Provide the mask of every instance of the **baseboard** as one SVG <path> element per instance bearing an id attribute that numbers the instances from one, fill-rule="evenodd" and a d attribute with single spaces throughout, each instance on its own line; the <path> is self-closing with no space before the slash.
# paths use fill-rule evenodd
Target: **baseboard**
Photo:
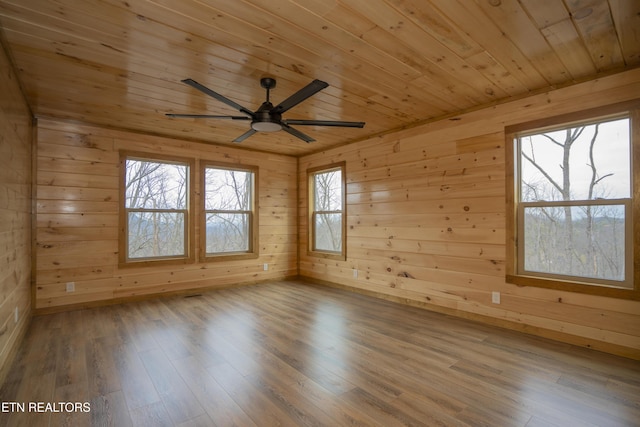
<path id="1" fill-rule="evenodd" d="M 282 280 L 287 280 L 296 279 L 298 276 L 284 276 L 280 277 L 261 280 L 256 280 L 220 285 L 215 285 L 191 288 L 174 291 L 162 292 L 108 299 L 109 300 L 103 300 L 49 307 L 38 308 L 34 310 L 34 315 L 37 316 L 84 309 L 123 304 L 142 301 L 161 298 L 192 295 L 217 290 L 235 288 Z"/>
<path id="2" fill-rule="evenodd" d="M 31 322 L 32 315 L 28 314 L 22 318 L 18 325 L 14 330 L 14 332 L 7 342 L 8 350 L 0 366 L 0 385 L 4 384 L 8 373 L 18 353 L 25 338 Z"/>
<path id="3" fill-rule="evenodd" d="M 401 297 L 395 296 L 342 284 L 299 275 L 298 280 L 313 285 L 327 286 L 402 304 L 448 315 L 473 321 L 484 324 L 527 334 L 598 351 L 635 360 L 640 360 L 640 350 L 589 338 L 574 335 L 511 321 L 449 308 Z"/>

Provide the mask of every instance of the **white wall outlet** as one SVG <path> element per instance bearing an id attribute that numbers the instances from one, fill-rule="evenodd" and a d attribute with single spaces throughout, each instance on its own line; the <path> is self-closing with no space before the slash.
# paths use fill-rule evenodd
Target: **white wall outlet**
<path id="1" fill-rule="evenodd" d="M 16 305 L 14 312 L 14 322 L 17 323 L 18 323 L 19 317 L 19 309 Z"/>
<path id="2" fill-rule="evenodd" d="M 264 263 L 263 265 L 263 269 L 264 271 L 268 271 L 269 266 L 268 263 Z"/>
<path id="3" fill-rule="evenodd" d="M 66 292 L 75 292 L 75 282 L 67 282 L 66 285 Z"/>
<path id="4" fill-rule="evenodd" d="M 358 278 L 358 271 L 357 269 L 353 269 L 353 278 Z"/>
<path id="5" fill-rule="evenodd" d="M 492 303 L 496 304 L 500 304 L 501 303 L 501 299 L 500 292 L 496 291 L 493 291 L 492 294 Z"/>

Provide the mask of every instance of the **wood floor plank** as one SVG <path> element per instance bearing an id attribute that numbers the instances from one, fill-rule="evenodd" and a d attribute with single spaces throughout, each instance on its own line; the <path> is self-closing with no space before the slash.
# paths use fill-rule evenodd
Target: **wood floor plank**
<path id="1" fill-rule="evenodd" d="M 283 411 L 257 388 L 238 372 L 230 365 L 221 365 L 215 368 L 209 368 L 209 371 L 214 378 L 233 399 L 251 418 L 257 425 L 292 426 L 297 426 L 296 422 Z"/>
<path id="2" fill-rule="evenodd" d="M 213 421 L 206 413 L 200 416 L 184 422 L 177 425 L 177 427 L 211 427 L 217 425 Z M 238 425 L 246 425 L 244 424 L 235 424 Z M 232 423 L 227 425 L 233 425 Z"/>
<path id="3" fill-rule="evenodd" d="M 110 427 L 128 427 L 132 426 L 131 416 L 127 407 L 123 391 L 116 391 L 95 397 L 89 401 L 91 412 L 91 426 Z"/>
<path id="4" fill-rule="evenodd" d="M 187 357 L 193 357 L 197 359 L 199 364 L 204 367 L 207 367 L 227 362 L 216 348 L 221 348 L 210 337 L 207 329 L 199 326 L 191 325 L 183 325 L 179 332 L 175 333 L 176 337 L 175 341 L 162 346 L 170 360 L 176 360 L 183 359 Z"/>
<path id="5" fill-rule="evenodd" d="M 86 402 L 92 412 L 0 412 L 0 425 L 15 426 L 85 425 L 98 426 L 300 426 L 520 426 L 636 426 L 640 417 L 640 362 L 475 323 L 358 294 L 295 281 L 281 281 L 263 284 L 68 312 L 35 317 L 0 390 L 1 402 Z"/>
<path id="6" fill-rule="evenodd" d="M 134 427 L 170 427 L 174 425 L 162 401 L 158 401 L 131 410 L 131 415 Z"/>
<path id="7" fill-rule="evenodd" d="M 294 389 L 277 375 L 268 374 L 255 374 L 247 378 L 248 381 L 261 391 L 263 395 L 294 420 L 297 425 L 312 426 L 327 426 L 336 425 L 337 421 L 332 418 L 324 411 L 316 406 L 303 395 L 296 393 Z"/>
<path id="8" fill-rule="evenodd" d="M 90 425 L 91 415 L 83 403 L 89 401 L 86 386 L 86 380 L 81 383 L 72 383 L 65 385 L 56 387 L 52 401 L 58 403 L 58 407 L 55 408 L 56 412 L 51 413 L 50 426 L 70 427 Z"/>
<path id="9" fill-rule="evenodd" d="M 132 410 L 145 406 L 160 402 L 160 398 L 138 354 L 131 347 L 119 346 L 114 350 L 114 360 L 120 383 L 122 387 L 128 407 Z"/>
<path id="10" fill-rule="evenodd" d="M 203 407 L 212 423 L 209 425 L 224 426 L 230 426 L 235 425 L 239 426 L 256 427 L 257 425 L 248 415 L 231 397 L 213 377 L 207 371 L 208 366 L 200 364 L 200 361 L 194 357 L 188 357 L 186 358 L 172 361 L 173 365 L 190 388 L 197 400 L 199 404 Z"/>
<path id="11" fill-rule="evenodd" d="M 87 375 L 86 354 L 85 355 L 86 346 L 85 339 L 81 336 L 75 336 L 71 337 L 67 335 L 62 335 L 59 339 L 58 352 L 56 358 L 57 363 L 56 370 L 56 387 L 60 387 L 75 384 L 80 384 L 86 388 L 88 379 Z"/>
<path id="12" fill-rule="evenodd" d="M 205 412 L 197 401 L 195 397 L 187 385 L 161 350 L 157 349 L 139 353 L 140 357 L 147 371 L 171 418 L 176 425 L 201 415 Z"/>
<path id="13" fill-rule="evenodd" d="M 113 337 L 100 337 L 87 340 L 85 346 L 85 362 L 87 373 L 88 393 L 91 398 L 106 395 L 121 390 L 121 386 L 115 361 L 111 350 L 124 344 L 120 339 Z"/>
<path id="14" fill-rule="evenodd" d="M 342 395 L 341 398 L 352 405 L 360 408 L 364 408 L 364 412 L 374 419 L 378 424 L 386 426 L 420 426 L 424 424 L 406 413 L 400 410 L 391 403 L 380 400 L 373 395 L 362 389 L 356 388 Z"/>
<path id="15" fill-rule="evenodd" d="M 31 378 L 27 381 L 23 382 L 15 398 L 10 400 L 25 404 L 26 412 L 16 412 L 12 413 L 7 425 L 12 426 L 48 426 L 51 418 L 51 412 L 45 411 L 41 411 L 38 409 L 32 411 L 28 408 L 30 403 L 46 402 L 50 403 L 54 402 L 55 378 L 55 373 L 51 372 L 35 378 Z M 28 416 L 23 415 L 28 414 Z"/>
<path id="16" fill-rule="evenodd" d="M 436 395 L 433 390 L 430 390 L 430 395 L 417 395 L 406 391 L 393 402 L 394 407 L 416 419 L 428 425 L 447 426 L 456 427 L 468 425 L 455 417 L 467 407 L 451 397 L 442 393 Z"/>
<path id="17" fill-rule="evenodd" d="M 291 384 L 290 387 L 303 396 L 317 407 L 320 408 L 336 421 L 334 425 L 345 426 L 367 426 L 376 425 L 375 421 L 364 411 L 364 408 L 359 408 L 351 405 L 342 398 L 342 395 L 335 395 L 311 380 L 306 380 Z"/>

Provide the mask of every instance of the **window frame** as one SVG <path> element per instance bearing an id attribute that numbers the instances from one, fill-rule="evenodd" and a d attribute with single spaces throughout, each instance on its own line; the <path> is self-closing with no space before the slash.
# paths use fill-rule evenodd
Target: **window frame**
<path id="1" fill-rule="evenodd" d="M 120 155 L 120 191 L 119 214 L 118 261 L 118 268 L 150 266 L 190 264 L 195 262 L 195 247 L 193 214 L 195 210 L 195 201 L 193 195 L 193 186 L 196 166 L 195 159 L 182 157 L 121 150 Z M 188 167 L 186 196 L 187 198 L 186 209 L 131 209 L 126 207 L 126 190 L 127 186 L 126 165 L 127 160 L 137 160 L 137 161 L 184 165 Z M 128 258 L 128 233 L 129 229 L 128 214 L 131 210 L 143 212 L 181 212 L 184 216 L 184 237 L 185 255 L 136 258 Z"/>
<path id="2" fill-rule="evenodd" d="M 640 99 L 611 105 L 505 127 L 506 167 L 506 282 L 522 286 L 530 286 L 627 299 L 640 299 L 640 275 L 636 259 L 640 252 L 640 170 L 636 170 L 640 164 Z M 520 179 L 518 175 L 520 156 L 518 136 L 575 125 L 600 122 L 619 117 L 628 117 L 630 122 L 630 181 L 631 188 L 630 199 L 615 199 L 593 200 L 592 204 L 625 205 L 625 277 L 631 284 L 632 288 L 616 286 L 618 282 L 603 280 L 578 280 L 573 276 L 566 276 L 544 273 L 529 274 L 523 271 L 524 250 L 518 238 L 523 221 L 524 207 L 534 206 L 536 202 L 519 203 Z M 574 205 L 584 206 L 584 200 L 556 202 L 561 206 Z M 545 206 L 557 203 L 544 201 Z"/>
<path id="3" fill-rule="evenodd" d="M 201 216 L 200 225 L 200 235 L 199 260 L 203 262 L 208 262 L 223 261 L 245 259 L 253 259 L 259 257 L 259 245 L 258 232 L 259 228 L 258 195 L 259 170 L 258 166 L 233 164 L 213 161 L 201 161 L 200 172 L 200 185 L 202 194 L 200 198 L 201 208 L 199 212 Z M 206 209 L 206 171 L 208 168 L 213 169 L 222 169 L 234 171 L 249 172 L 252 174 L 250 211 L 228 211 L 231 212 L 240 212 L 249 214 L 249 232 L 248 251 L 227 252 L 212 254 L 207 254 L 206 226 L 207 214 L 210 212 L 227 212 L 225 211 L 210 211 Z"/>
<path id="4" fill-rule="evenodd" d="M 308 234 L 309 236 L 307 250 L 307 255 L 337 260 L 346 260 L 347 235 L 346 230 L 346 213 L 347 209 L 346 196 L 346 163 L 345 161 L 307 169 L 308 195 Z M 341 193 L 342 209 L 339 211 L 315 211 L 315 176 L 319 174 L 333 171 L 336 170 L 341 170 Z M 340 252 L 334 251 L 320 250 L 315 247 L 316 238 L 315 219 L 318 214 L 337 214 L 341 214 L 341 241 L 342 243 Z"/>

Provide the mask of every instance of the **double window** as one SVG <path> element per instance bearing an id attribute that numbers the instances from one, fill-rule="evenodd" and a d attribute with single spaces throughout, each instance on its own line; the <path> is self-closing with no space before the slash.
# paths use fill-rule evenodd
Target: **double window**
<path id="1" fill-rule="evenodd" d="M 345 237 L 346 224 L 345 217 L 345 163 L 341 163 L 308 170 L 309 194 L 309 215 L 310 233 L 309 252 L 313 255 L 346 260 Z"/>
<path id="2" fill-rule="evenodd" d="M 200 260 L 209 260 L 252 257 L 257 256 L 257 218 L 255 211 L 257 168 L 205 163 L 196 171 L 196 159 L 191 159 L 134 153 L 121 153 L 122 208 L 120 218 L 120 239 L 119 256 L 121 265 L 143 265 L 147 263 L 187 263 L 195 261 L 196 245 L 200 247 Z M 194 230 L 196 223 L 200 225 L 201 234 L 196 238 Z M 195 180 L 196 172 L 202 176 L 200 182 Z M 197 201 L 195 194 L 203 194 Z"/>
<path id="3" fill-rule="evenodd" d="M 637 201 L 633 199 L 634 182 L 638 182 L 638 172 L 632 168 L 633 153 L 639 143 L 632 137 L 638 134 L 635 110 L 618 107 L 565 118 L 573 121 L 552 123 L 539 127 L 525 125 L 508 129 L 507 142 L 510 151 L 506 157 L 514 162 L 507 170 L 514 175 L 507 180 L 510 211 L 508 230 L 508 280 L 512 283 L 623 297 L 635 297 L 634 280 L 634 255 L 638 250 L 638 242 L 634 242 L 634 217 L 638 216 Z"/>

